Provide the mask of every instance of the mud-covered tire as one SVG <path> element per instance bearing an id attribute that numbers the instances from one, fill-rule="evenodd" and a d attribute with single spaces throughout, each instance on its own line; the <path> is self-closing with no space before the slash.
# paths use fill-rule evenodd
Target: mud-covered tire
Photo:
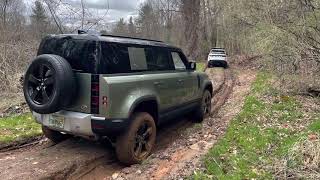
<path id="1" fill-rule="evenodd" d="M 211 110 L 212 104 L 211 102 L 212 96 L 209 90 L 205 90 L 202 97 L 201 103 L 192 114 L 192 121 L 196 123 L 200 123 L 204 121 L 203 120 L 211 115 Z"/>
<path id="2" fill-rule="evenodd" d="M 27 103 L 32 111 L 42 114 L 47 114 L 54 113 L 58 111 L 71 105 L 73 99 L 76 94 L 76 81 L 71 67 L 69 63 L 63 58 L 59 56 L 55 55 L 47 54 L 37 56 L 34 60 L 30 65 L 25 75 L 23 86 L 24 95 Z"/>
<path id="3" fill-rule="evenodd" d="M 63 134 L 60 132 L 53 130 L 50 129 L 44 126 L 42 126 L 42 131 L 45 136 L 46 137 L 50 140 L 55 143 L 59 143 L 69 138 L 70 136 L 71 135 Z"/>
<path id="4" fill-rule="evenodd" d="M 116 153 L 118 158 L 120 162 L 126 165 L 139 164 L 144 160 L 151 154 L 153 149 L 155 145 L 156 135 L 156 127 L 155 122 L 153 118 L 150 114 L 143 112 L 138 112 L 133 115 L 131 119 L 132 120 L 131 124 L 126 132 L 122 135 L 117 138 L 116 147 Z M 140 153 L 139 151 L 140 148 Z"/>

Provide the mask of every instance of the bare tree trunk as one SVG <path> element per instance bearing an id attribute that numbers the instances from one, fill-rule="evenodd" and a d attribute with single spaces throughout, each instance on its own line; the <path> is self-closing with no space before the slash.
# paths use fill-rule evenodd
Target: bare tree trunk
<path id="1" fill-rule="evenodd" d="M 84 28 L 84 23 L 85 13 L 85 9 L 83 0 L 81 0 L 82 16 L 81 21 L 81 25 L 82 31 Z"/>
<path id="2" fill-rule="evenodd" d="M 7 14 L 6 10 L 7 12 L 7 7 L 9 2 L 8 1 L 10 0 L 4 0 L 3 13 L 3 26 L 2 26 L 5 30 L 6 26 L 6 12 Z"/>
<path id="3" fill-rule="evenodd" d="M 5 34 L 6 34 L 7 27 L 6 20 L 7 16 L 6 18 L 7 11 L 9 0 L 5 0 L 4 3 L 3 11 L 3 15 L 2 32 L 0 33 Z M 3 56 L 3 62 L 2 64 L 7 61 L 7 36 L 4 36 L 3 42 L 4 40 L 5 44 L 4 42 Z M 7 74 L 5 73 L 4 74 L 5 85 L 8 86 L 8 81 Z M 4 71 L 5 72 L 5 69 Z"/>
<path id="4" fill-rule="evenodd" d="M 182 10 L 185 26 L 185 38 L 187 42 L 187 55 L 193 59 L 196 59 L 199 55 L 198 50 L 199 38 L 198 33 L 198 29 L 200 17 L 200 0 L 182 0 L 181 8 Z"/>

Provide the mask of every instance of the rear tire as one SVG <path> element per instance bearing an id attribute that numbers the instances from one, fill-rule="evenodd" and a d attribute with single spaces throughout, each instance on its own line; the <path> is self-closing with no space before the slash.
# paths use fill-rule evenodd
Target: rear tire
<path id="1" fill-rule="evenodd" d="M 196 123 L 200 123 L 203 122 L 204 119 L 210 116 L 211 112 L 211 108 L 212 106 L 211 102 L 212 96 L 209 90 L 205 90 L 202 98 L 201 103 L 193 113 L 192 121 Z"/>
<path id="2" fill-rule="evenodd" d="M 56 144 L 61 142 L 69 138 L 70 136 L 66 134 L 61 134 L 63 133 L 53 130 L 49 129 L 48 127 L 42 126 L 42 130 L 44 135 L 53 142 L 56 143 Z"/>
<path id="3" fill-rule="evenodd" d="M 156 127 L 155 122 L 153 118 L 150 114 L 144 112 L 135 113 L 132 117 L 132 122 L 127 131 L 122 135 L 117 138 L 116 147 L 116 151 L 119 161 L 127 165 L 137 164 L 142 163 L 142 161 L 146 159 L 151 153 L 155 145 L 156 135 Z"/>

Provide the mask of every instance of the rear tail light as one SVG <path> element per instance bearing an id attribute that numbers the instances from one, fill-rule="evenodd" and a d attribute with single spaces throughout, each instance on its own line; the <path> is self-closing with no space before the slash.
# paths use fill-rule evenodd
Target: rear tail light
<path id="1" fill-rule="evenodd" d="M 91 99 L 91 105 L 94 106 L 99 106 L 99 96 L 92 96 Z"/>
<path id="2" fill-rule="evenodd" d="M 92 91 L 95 92 L 99 92 L 99 83 L 94 82 L 93 84 L 92 82 Z"/>
<path id="3" fill-rule="evenodd" d="M 99 75 L 92 75 L 91 78 L 91 113 L 94 114 L 99 114 L 99 102 L 100 104 L 99 99 L 100 99 L 99 92 L 100 87 L 99 86 Z"/>

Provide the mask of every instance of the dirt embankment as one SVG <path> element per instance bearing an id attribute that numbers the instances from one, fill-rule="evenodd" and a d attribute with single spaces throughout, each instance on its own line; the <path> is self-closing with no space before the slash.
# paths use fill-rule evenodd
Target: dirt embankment
<path id="1" fill-rule="evenodd" d="M 0 178 L 5 179 L 100 179 L 175 179 L 189 175 L 196 169 L 201 167 L 199 161 L 201 156 L 207 152 L 208 150 L 225 131 L 229 121 L 240 111 L 242 102 L 244 97 L 249 90 L 251 83 L 254 79 L 255 73 L 251 71 L 242 71 L 236 75 L 230 70 L 224 71 L 221 69 L 211 69 L 208 73 L 212 79 L 215 89 L 215 95 L 213 101 L 214 106 L 212 117 L 207 119 L 202 125 L 196 125 L 191 123 L 188 118 L 178 119 L 175 123 L 171 123 L 160 128 L 157 140 L 157 148 L 152 156 L 141 165 L 136 165 L 129 167 L 124 167 L 116 160 L 114 150 L 102 143 L 91 142 L 77 138 L 70 139 L 59 144 L 54 145 L 45 140 L 40 141 L 37 145 L 25 147 L 18 149 L 0 153 Z"/>

